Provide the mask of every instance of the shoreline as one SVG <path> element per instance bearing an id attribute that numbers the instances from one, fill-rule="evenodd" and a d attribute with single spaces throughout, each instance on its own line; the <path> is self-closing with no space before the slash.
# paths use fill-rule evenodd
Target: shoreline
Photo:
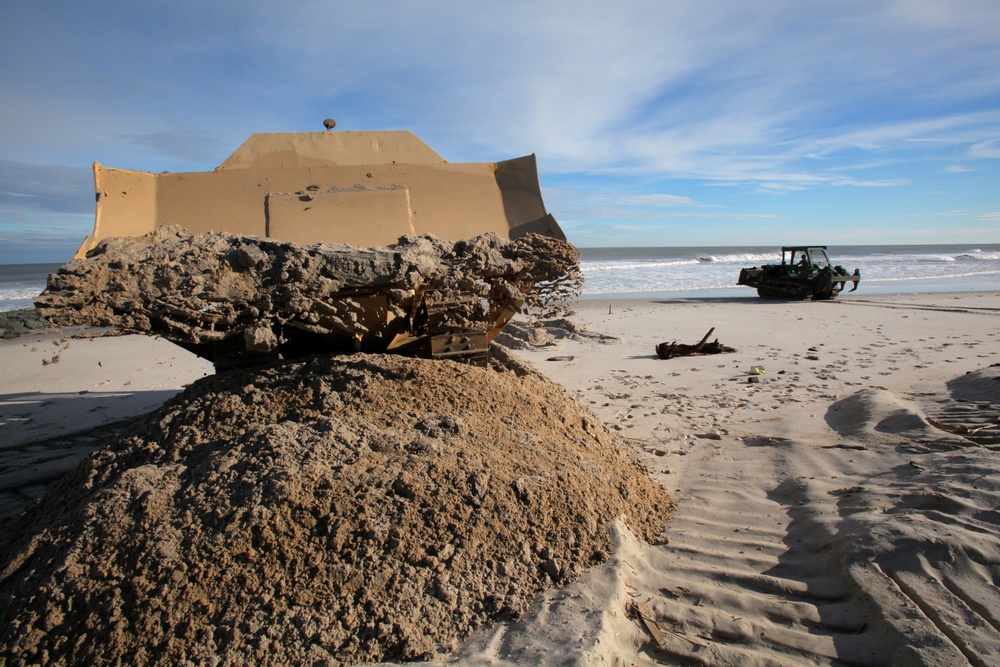
<path id="1" fill-rule="evenodd" d="M 584 294 L 580 296 L 579 301 L 608 300 L 640 300 L 664 298 L 721 299 L 760 299 L 751 288 L 741 287 L 724 287 L 695 290 L 667 290 L 648 292 L 636 292 L 609 294 Z M 864 291 L 863 287 L 852 293 L 844 293 L 833 300 L 858 298 L 868 296 L 877 297 L 909 294 L 914 295 L 960 294 L 995 293 L 1000 291 L 1000 286 L 969 287 L 968 289 L 956 289 L 954 285 L 942 285 L 931 289 L 926 285 L 917 285 L 904 289 L 884 287 L 880 285 L 876 287 L 876 291 Z"/>
<path id="2" fill-rule="evenodd" d="M 599 294 L 582 294 L 574 301 L 579 302 L 606 301 L 634 301 L 666 299 L 690 300 L 694 301 L 707 300 L 761 300 L 754 291 L 745 287 L 721 287 L 716 288 Z M 991 286 L 973 287 L 966 289 L 957 289 L 951 284 L 929 289 L 924 285 L 903 289 L 878 286 L 877 291 L 865 291 L 861 289 L 852 294 L 844 293 L 831 301 L 849 300 L 869 297 L 878 298 L 907 295 L 914 296 L 991 294 L 1000 292 L 1000 287 Z M 13 317 L 15 313 L 22 314 L 36 309 L 30 304 L 11 308 L 0 308 L 0 327 L 4 318 Z"/>

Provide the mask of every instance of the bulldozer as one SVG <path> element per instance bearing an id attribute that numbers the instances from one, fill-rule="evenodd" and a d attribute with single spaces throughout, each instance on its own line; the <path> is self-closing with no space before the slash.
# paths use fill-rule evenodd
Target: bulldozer
<path id="1" fill-rule="evenodd" d="M 525 304 L 557 299 L 582 282 L 577 253 L 543 203 L 535 155 L 487 163 L 449 163 L 410 131 L 333 131 L 329 119 L 323 132 L 253 134 L 212 172 L 154 173 L 94 165 L 96 208 L 94 232 L 84 240 L 72 261 L 50 277 L 47 290 L 35 301 L 41 316 L 57 323 L 102 325 L 159 334 L 225 368 L 327 350 L 394 352 L 434 358 L 455 358 L 483 365 L 490 341 Z"/>
<path id="2" fill-rule="evenodd" d="M 829 259 L 826 246 L 783 246 L 781 263 L 741 269 L 737 284 L 756 288 L 759 296 L 763 298 L 801 300 L 809 298 L 817 300 L 831 299 L 839 294 L 847 283 L 853 283 L 852 292 L 858 288 L 861 277 L 858 268 L 851 275 L 841 266 L 834 266 Z"/>

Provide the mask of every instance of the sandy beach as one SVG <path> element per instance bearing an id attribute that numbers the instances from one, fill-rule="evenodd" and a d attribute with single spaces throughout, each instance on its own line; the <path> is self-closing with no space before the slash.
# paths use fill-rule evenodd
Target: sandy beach
<path id="1" fill-rule="evenodd" d="M 583 301 L 575 318 L 587 332 L 614 337 L 562 340 L 552 347 L 517 353 L 566 387 L 607 424 L 624 434 L 679 505 L 659 545 L 643 547 L 626 538 L 616 567 L 597 573 L 577 591 L 560 591 L 550 599 L 573 609 L 557 622 L 543 614 L 544 624 L 572 626 L 590 603 L 607 599 L 599 635 L 586 653 L 588 664 L 795 664 L 995 664 L 1000 656 L 1000 600 L 995 583 L 1000 573 L 998 431 L 1000 392 L 1000 293 L 849 296 L 830 302 L 768 302 L 752 297 L 728 300 Z M 661 360 L 653 353 L 658 342 L 696 343 L 714 326 L 713 338 L 736 349 L 735 353 Z M 658 629 L 651 631 L 625 616 L 632 602 L 642 602 Z M 593 593 L 614 579 L 614 594 Z M 981 428 L 975 435 L 952 433 Z"/>
<path id="2" fill-rule="evenodd" d="M 212 365 L 167 341 L 153 336 L 101 336 L 93 332 L 82 335 L 80 329 L 65 329 L 0 341 L 0 367 L 3 379 L 0 402 L 0 516 L 10 516 L 42 496 L 47 484 L 76 467 L 101 439 L 127 419 L 149 412 L 192 382 L 214 371 Z"/>
<path id="3" fill-rule="evenodd" d="M 987 665 L 1000 663 L 1000 445 L 1000 292 L 870 295 L 860 293 L 825 302 L 776 302 L 744 298 L 581 301 L 573 318 L 577 333 L 555 327 L 552 343 L 514 351 L 516 355 L 562 386 L 611 429 L 625 437 L 642 463 L 678 505 L 655 545 L 639 541 L 622 521 L 611 526 L 618 550 L 573 583 L 548 590 L 520 622 L 477 630 L 448 661 L 474 665 L 537 664 L 959 664 Z M 47 484 L 81 460 L 105 430 L 152 408 L 211 371 L 211 366 L 164 340 L 137 336 L 77 340 L 49 332 L 0 342 L 0 452 L 4 515 L 14 514 L 43 493 Z M 713 327 L 712 336 L 736 352 L 660 360 L 653 351 L 660 342 L 696 343 Z"/>

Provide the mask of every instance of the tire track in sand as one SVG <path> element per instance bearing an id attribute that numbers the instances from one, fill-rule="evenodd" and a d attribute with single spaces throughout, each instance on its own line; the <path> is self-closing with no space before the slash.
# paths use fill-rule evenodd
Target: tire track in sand
<path id="1" fill-rule="evenodd" d="M 894 645 L 864 599 L 857 595 L 836 550 L 830 549 L 828 534 L 805 499 L 805 486 L 792 479 L 784 468 L 790 442 L 766 438 L 748 438 L 743 445 L 720 447 L 714 455 L 691 461 L 690 470 L 698 470 L 679 491 L 678 510 L 666 534 L 667 542 L 650 550 L 648 560 L 659 590 L 647 592 L 650 617 L 666 630 L 666 641 L 659 647 L 647 647 L 649 657 L 666 663 L 726 665 L 869 665 L 889 663 Z"/>

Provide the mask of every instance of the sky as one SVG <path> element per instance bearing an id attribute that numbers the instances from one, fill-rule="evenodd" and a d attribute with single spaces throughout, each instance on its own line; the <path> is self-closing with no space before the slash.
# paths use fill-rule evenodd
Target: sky
<path id="1" fill-rule="evenodd" d="M 544 201 L 571 241 L 581 247 L 945 243 L 1000 243 L 1000 0 L 877 0 L 433 1 L 110 1 L 4 0 L 0 5 L 0 263 L 65 262 L 93 227 L 94 199 L 91 163 L 155 172 L 212 170 L 254 132 L 322 131 L 323 118 L 336 118 L 338 130 L 409 129 L 450 162 L 483 162 L 536 153 Z"/>

